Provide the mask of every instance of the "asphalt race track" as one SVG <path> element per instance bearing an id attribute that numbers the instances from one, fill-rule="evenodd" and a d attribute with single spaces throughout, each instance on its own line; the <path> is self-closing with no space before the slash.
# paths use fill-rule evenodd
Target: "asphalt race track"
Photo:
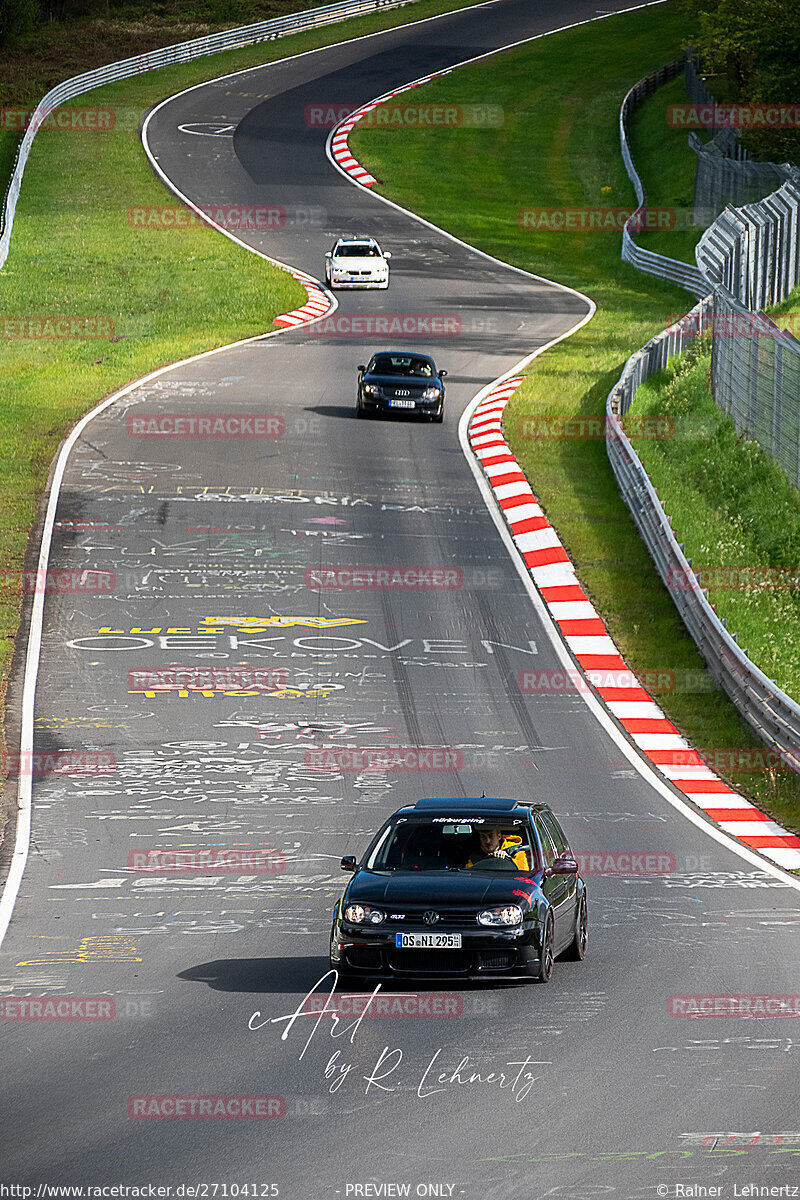
<path id="1" fill-rule="evenodd" d="M 758 867 L 690 823 L 644 780 L 577 694 L 522 692 L 520 671 L 558 669 L 562 662 L 490 515 L 458 440 L 459 416 L 483 386 L 584 319 L 587 303 L 575 294 L 492 263 L 351 185 L 324 157 L 328 130 L 306 124 L 308 106 L 357 104 L 433 70 L 599 12 L 584 1 L 502 0 L 197 87 L 158 108 L 147 135 L 160 168 L 193 203 L 282 207 L 286 224 L 242 236 L 260 251 L 322 279 L 324 252 L 340 232 L 370 232 L 394 253 L 388 292 L 340 292 L 332 324 L 297 329 L 190 362 L 135 389 L 88 424 L 69 460 L 54 530 L 53 569 L 106 572 L 104 591 L 47 595 L 35 714 L 39 754 L 73 752 L 110 769 L 35 776 L 32 851 L 0 960 L 0 996 L 111 997 L 113 1019 L 2 1022 L 3 1074 L 16 1088 L 2 1131 L 4 1176 L 26 1184 L 224 1185 L 257 1187 L 248 1194 L 298 1200 L 407 1194 L 493 1200 L 734 1194 L 734 1186 L 800 1184 L 797 1096 L 799 1037 L 791 1020 L 675 1019 L 670 996 L 800 993 L 798 892 L 778 870 Z M 412 996 L 411 1015 L 344 1022 L 289 1017 L 326 972 L 331 911 L 345 881 L 338 859 L 361 850 L 387 812 L 422 795 L 481 795 L 544 798 L 557 810 L 576 850 L 658 855 L 666 872 L 589 875 L 590 949 L 585 963 L 557 963 L 552 984 L 387 989 Z M 382 342 L 351 330 L 353 316 L 456 314 L 456 336 L 391 339 L 431 353 L 449 371 L 444 425 L 354 418 L 356 368 Z M 155 1096 L 277 1096 L 266 1119 L 144 1119 L 132 1098 Z M 320 591 L 314 571 L 350 566 L 449 569 L 457 587 Z M 133 436 L 135 417 L 272 414 L 269 437 Z M 274 870 L 145 873 L 129 855 L 176 848 L 256 851 Z M 351 771 L 341 749 L 385 746 L 447 750 L 417 770 Z M 154 690 L 154 671 L 226 669 L 245 695 Z M 318 750 L 336 751 L 340 766 L 320 771 Z M 273 694 L 247 685 L 272 670 Z"/>

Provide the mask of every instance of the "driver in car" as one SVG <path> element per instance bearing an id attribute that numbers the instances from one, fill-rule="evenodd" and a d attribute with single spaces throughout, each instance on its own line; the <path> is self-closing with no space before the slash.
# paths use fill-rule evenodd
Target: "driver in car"
<path id="1" fill-rule="evenodd" d="M 482 828 L 477 832 L 483 857 L 493 857 L 511 859 L 520 870 L 529 871 L 528 855 L 524 849 L 514 849 L 522 846 L 522 839 L 516 835 L 506 835 L 497 827 Z M 464 866 L 468 868 L 475 865 L 471 857 Z"/>

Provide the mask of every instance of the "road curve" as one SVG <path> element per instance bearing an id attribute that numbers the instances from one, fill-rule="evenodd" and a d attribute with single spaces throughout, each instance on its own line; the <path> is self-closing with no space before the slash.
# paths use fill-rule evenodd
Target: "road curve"
<path id="1" fill-rule="evenodd" d="M 796 890 L 696 829 L 637 773 L 579 695 L 521 691 L 519 672 L 559 670 L 563 662 L 487 507 L 458 440 L 459 415 L 486 384 L 584 319 L 587 302 L 572 292 L 502 267 L 351 186 L 324 158 L 327 131 L 305 124 L 309 105 L 358 104 L 424 73 L 598 13 L 590 4 L 503 0 L 195 87 L 160 107 L 147 127 L 151 152 L 176 189 L 197 204 L 281 208 L 287 223 L 246 237 L 254 247 L 319 278 L 324 250 L 341 230 L 374 232 L 394 254 L 389 292 L 339 294 L 338 324 L 303 327 L 180 365 L 131 390 L 87 424 L 68 460 L 54 528 L 52 566 L 67 572 L 97 571 L 98 591 L 47 594 L 36 704 L 37 752 L 31 853 L 0 962 L 4 1080 L 15 1089 L 4 1127 L 4 1172 L 13 1183 L 249 1186 L 293 1200 L 409 1194 L 507 1200 L 702 1194 L 676 1188 L 790 1185 L 796 1177 L 796 1040 L 785 1018 L 679 1020 L 672 997 L 798 994 Z M 340 855 L 359 852 L 386 813 L 419 795 L 478 795 L 546 798 L 560 814 L 577 851 L 620 864 L 620 874 L 589 874 L 591 946 L 584 964 L 558 963 L 551 985 L 420 989 L 408 1016 L 366 1018 L 359 1024 L 286 1020 L 325 972 L 331 909 L 341 889 Z M 414 336 L 450 372 L 444 425 L 354 419 L 355 369 L 376 343 L 352 322 L 396 314 L 457 316 L 457 337 Z M 310 570 L 354 565 L 455 571 L 459 586 L 359 592 L 316 590 Z M 273 1119 L 147 1119 L 145 1096 L 279 1097 Z M 131 855 L 174 848 L 259 852 L 284 870 L 144 873 Z M 313 769 L 313 750 L 387 745 L 427 750 L 427 770 L 362 773 Z M 253 416 L 273 416 L 265 437 L 139 436 L 149 423 L 212 414 L 242 418 L 240 432 L 253 433 Z M 150 694 L 155 670 L 229 668 L 245 694 Z M 44 997 L 113 999 L 109 1020 L 18 1020 L 25 997 Z M 246 686 L 255 671 L 282 671 L 286 686 L 267 693 Z M 73 752 L 84 774 L 47 773 L 47 756 Z"/>

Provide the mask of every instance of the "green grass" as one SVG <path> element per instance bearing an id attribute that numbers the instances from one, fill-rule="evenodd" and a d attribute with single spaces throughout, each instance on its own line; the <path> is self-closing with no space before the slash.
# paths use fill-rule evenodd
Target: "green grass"
<path id="1" fill-rule="evenodd" d="M 800 340 L 800 301 L 800 284 L 787 297 L 783 302 L 768 309 L 768 313 L 776 323 L 789 329 L 794 337 Z"/>
<path id="2" fill-rule="evenodd" d="M 74 104 L 112 106 L 127 117 L 108 133 L 39 133 L 26 169 L 7 264 L 0 274 L 3 318 L 51 315 L 100 316 L 113 323 L 114 339 L 58 341 L 0 339 L 0 566 L 13 577 L 22 567 L 27 540 L 55 451 L 75 421 L 104 395 L 159 366 L 226 343 L 272 329 L 272 317 L 305 301 L 305 292 L 291 277 L 205 227 L 175 232 L 133 229 L 126 216 L 131 205 L 174 204 L 174 199 L 156 179 L 145 158 L 137 131 L 138 118 L 159 100 L 200 81 L 464 5 L 463 0 L 422 0 L 414 5 L 150 73 L 85 94 Z M 6 679 L 19 620 L 21 594 L 8 577 L 0 590 L 0 682 Z M 0 169 L 13 153 L 14 134 L 0 137 Z"/>
<path id="3" fill-rule="evenodd" d="M 453 127 L 419 138 L 411 129 L 359 130 L 350 139 L 356 155 L 381 180 L 378 190 L 470 243 L 506 261 L 582 290 L 597 303 L 597 313 L 586 327 L 536 360 L 506 411 L 504 432 L 627 662 L 649 682 L 653 673 L 673 670 L 684 683 L 658 696 L 666 712 L 694 745 L 702 748 L 756 746 L 760 744 L 722 692 L 702 690 L 709 681 L 703 662 L 657 574 L 617 488 L 602 440 L 528 440 L 522 434 L 524 418 L 550 416 L 604 419 L 606 395 L 618 378 L 626 358 L 666 325 L 669 316 L 688 311 L 694 300 L 686 292 L 641 274 L 620 260 L 620 234 L 596 232 L 556 233 L 520 228 L 518 210 L 536 206 L 629 206 L 635 198 L 620 158 L 617 121 L 621 99 L 636 80 L 679 55 L 692 30 L 674 3 L 607 19 L 535 42 L 427 84 L 414 97 L 442 103 L 479 102 L 503 106 L 506 121 L 499 131 Z M 800 827 L 800 779 L 750 772 L 731 781 L 787 825 Z M 654 179 L 660 162 L 657 146 L 637 159 L 647 192 L 665 204 L 676 199 Z M 678 180 L 684 172 L 677 153 L 671 169 Z M 458 180 L 458 187 L 431 186 L 441 180 Z"/>
<path id="4" fill-rule="evenodd" d="M 673 436 L 662 441 L 635 439 L 636 450 L 673 521 L 673 530 L 693 561 L 693 568 L 723 568 L 717 572 L 708 571 L 702 582 L 719 582 L 719 587 L 709 586 L 709 598 L 755 663 L 797 700 L 800 696 L 800 591 L 784 587 L 800 565 L 800 493 L 790 485 L 779 465 L 754 441 L 739 437 L 732 421 L 717 408 L 710 389 L 710 346 L 673 360 L 667 369 L 651 377 L 638 391 L 631 411 L 638 416 L 662 416 L 672 423 Z M 736 572 L 736 567 L 776 568 L 783 587 L 773 588 L 756 572 Z"/>

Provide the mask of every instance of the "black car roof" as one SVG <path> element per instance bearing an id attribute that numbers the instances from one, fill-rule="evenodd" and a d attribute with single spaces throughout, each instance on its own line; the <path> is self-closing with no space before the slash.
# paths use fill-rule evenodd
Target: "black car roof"
<path id="1" fill-rule="evenodd" d="M 383 355 L 424 359 L 435 366 L 435 362 L 431 355 L 424 352 L 406 349 L 383 349 L 372 352 L 372 359 Z"/>
<path id="2" fill-rule="evenodd" d="M 417 801 L 415 805 L 406 807 L 404 811 L 409 810 L 422 813 L 437 812 L 457 815 L 461 813 L 475 812 L 490 813 L 508 813 L 514 811 L 518 806 L 518 802 L 514 799 L 507 799 L 487 797 L 473 798 L 424 798 Z"/>
<path id="3" fill-rule="evenodd" d="M 395 813 L 424 815 L 438 813 L 456 816 L 469 813 L 479 815 L 498 815 L 515 812 L 526 811 L 534 813 L 551 810 L 548 804 L 539 802 L 519 801 L 515 799 L 487 797 L 477 798 L 422 798 L 413 805 L 404 805 Z"/>

